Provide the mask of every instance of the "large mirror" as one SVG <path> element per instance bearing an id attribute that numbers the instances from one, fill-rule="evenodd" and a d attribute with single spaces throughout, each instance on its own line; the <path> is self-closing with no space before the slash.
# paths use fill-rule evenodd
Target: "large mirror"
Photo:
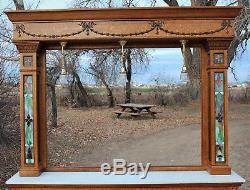
<path id="1" fill-rule="evenodd" d="M 48 167 L 98 167 L 105 162 L 112 163 L 114 159 L 124 159 L 128 162 L 145 163 L 151 163 L 151 166 L 174 166 L 201 165 L 201 113 L 200 90 L 200 70 L 199 66 L 200 56 L 200 48 L 186 48 L 184 57 L 183 48 L 140 49 L 127 49 L 125 44 L 124 49 L 71 50 L 61 51 L 47 51 L 47 102 L 48 148 Z"/>

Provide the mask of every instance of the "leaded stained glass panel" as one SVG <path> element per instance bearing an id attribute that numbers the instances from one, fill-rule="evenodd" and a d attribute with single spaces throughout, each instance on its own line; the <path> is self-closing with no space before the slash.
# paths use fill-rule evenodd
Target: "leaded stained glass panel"
<path id="1" fill-rule="evenodd" d="M 33 90 L 32 88 L 33 84 L 33 80 L 32 76 L 28 75 L 26 76 L 24 76 L 24 106 L 25 128 L 25 158 L 26 164 L 33 164 L 34 162 L 34 153 L 33 134 Z"/>
<path id="2" fill-rule="evenodd" d="M 224 136 L 224 73 L 215 73 L 214 78 L 215 76 L 215 131 L 216 151 L 216 162 L 223 162 L 225 161 L 225 157 Z"/>

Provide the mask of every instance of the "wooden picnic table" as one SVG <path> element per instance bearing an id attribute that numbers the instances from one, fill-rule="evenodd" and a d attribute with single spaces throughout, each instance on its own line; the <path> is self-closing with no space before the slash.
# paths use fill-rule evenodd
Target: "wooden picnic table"
<path id="1" fill-rule="evenodd" d="M 160 112 L 152 111 L 151 112 L 151 108 L 156 107 L 156 105 L 139 104 L 131 103 L 127 103 L 125 104 L 117 104 L 117 106 L 121 107 L 121 111 L 115 111 L 115 115 L 116 113 L 118 118 L 123 114 L 128 114 L 132 116 L 140 116 L 142 114 L 148 114 L 152 116 L 154 118 L 156 118 L 156 114 Z"/>

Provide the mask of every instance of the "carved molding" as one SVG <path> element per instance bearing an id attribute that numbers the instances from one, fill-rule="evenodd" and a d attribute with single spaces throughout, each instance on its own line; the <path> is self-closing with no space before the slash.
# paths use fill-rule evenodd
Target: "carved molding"
<path id="1" fill-rule="evenodd" d="M 39 42 L 16 42 L 15 44 L 17 48 L 20 53 L 37 53 L 39 50 Z"/>
<path id="2" fill-rule="evenodd" d="M 52 39 L 69 37 L 78 35 L 82 33 L 84 33 L 88 36 L 92 33 L 93 33 L 100 36 L 110 37 L 125 37 L 138 36 L 142 36 L 156 30 L 156 34 L 159 35 L 159 31 L 161 31 L 167 34 L 179 36 L 198 36 L 215 34 L 224 30 L 225 30 L 227 34 L 229 32 L 229 28 L 232 28 L 231 21 L 229 20 L 224 20 L 221 22 L 219 27 L 211 29 L 212 30 L 202 31 L 195 31 L 197 30 L 186 32 L 187 31 L 178 30 L 178 28 L 177 27 L 174 31 L 173 29 L 169 29 L 165 22 L 163 20 L 147 21 L 143 20 L 145 21 L 135 21 L 138 23 L 144 23 L 146 22 L 147 27 L 142 30 L 138 31 L 138 28 L 134 28 L 137 30 L 135 31 L 122 31 L 116 32 L 110 31 L 106 31 L 97 27 L 100 25 L 108 21 L 103 22 L 93 21 L 82 21 L 76 25 L 81 26 L 77 30 L 70 32 L 68 32 L 61 34 L 56 33 L 50 34 L 43 33 L 30 31 L 26 28 L 25 24 L 16 24 L 15 29 L 18 34 L 19 39 L 23 34 L 24 34 L 28 36 L 39 38 L 52 38 Z M 109 21 L 109 23 L 111 26 L 113 21 Z M 186 26 L 187 28 L 190 26 Z M 126 24 L 126 22 L 123 23 Z"/>

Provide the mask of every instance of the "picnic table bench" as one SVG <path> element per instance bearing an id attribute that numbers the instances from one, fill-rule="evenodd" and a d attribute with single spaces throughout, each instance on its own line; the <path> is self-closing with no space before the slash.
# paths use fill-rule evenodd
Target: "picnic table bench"
<path id="1" fill-rule="evenodd" d="M 122 114 L 128 114 L 135 117 L 144 114 L 148 114 L 152 116 L 154 118 L 156 118 L 155 114 L 159 113 L 161 112 L 155 111 L 151 111 L 151 108 L 156 107 L 156 105 L 137 104 L 133 103 L 127 103 L 125 104 L 117 104 L 117 106 L 121 107 L 121 111 L 116 111 L 114 112 L 117 116 L 119 119 Z"/>

